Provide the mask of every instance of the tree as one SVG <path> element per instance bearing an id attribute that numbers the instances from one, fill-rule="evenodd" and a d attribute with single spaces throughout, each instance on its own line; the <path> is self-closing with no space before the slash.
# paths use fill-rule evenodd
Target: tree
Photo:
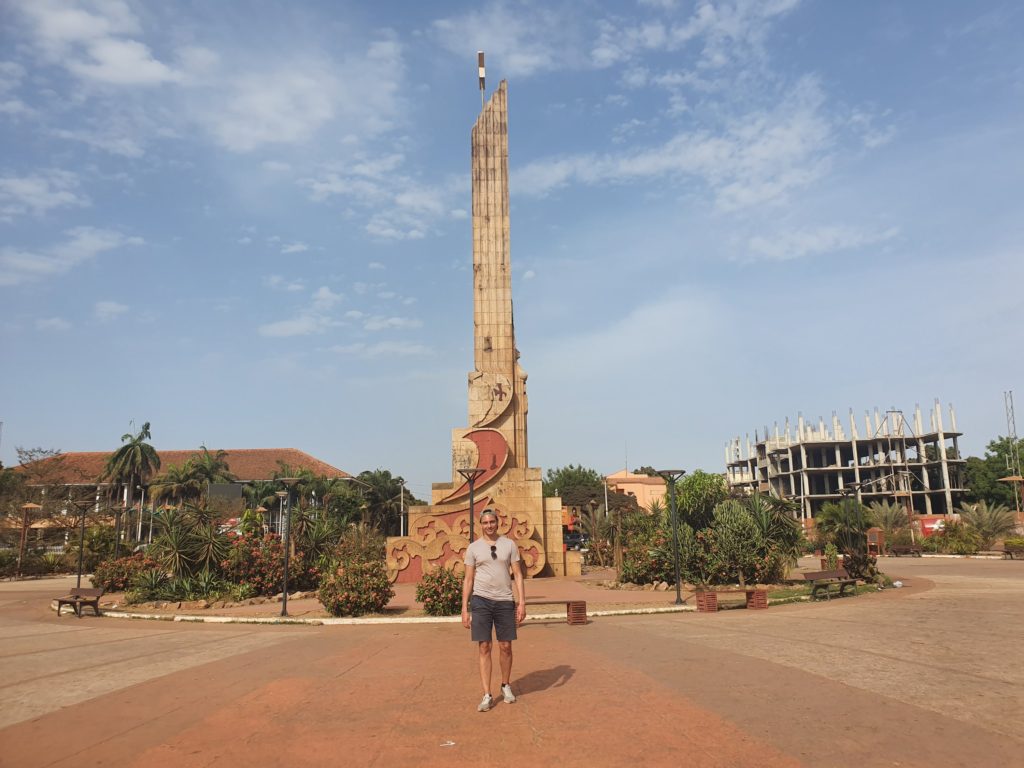
<path id="1" fill-rule="evenodd" d="M 145 422 L 137 434 L 127 433 L 122 436 L 122 446 L 108 457 L 102 478 L 126 488 L 125 507 L 133 506 L 136 485 L 141 485 L 154 473 L 160 469 L 160 458 L 153 446 L 146 441 L 151 439 L 150 422 Z M 115 547 L 119 549 L 120 533 L 120 510 L 115 515 L 115 529 L 117 536 Z"/>
<path id="2" fill-rule="evenodd" d="M 715 507 L 713 515 L 713 541 L 724 570 L 727 576 L 735 576 L 741 587 L 745 586 L 748 578 L 752 576 L 756 568 L 763 542 L 750 514 L 744 507 L 742 503 L 735 500 L 727 500 Z"/>
<path id="3" fill-rule="evenodd" d="M 154 479 L 150 487 L 151 499 L 153 503 L 170 500 L 176 507 L 188 500 L 195 500 L 199 498 L 200 490 L 192 474 L 188 462 L 183 465 L 172 465 L 166 468 L 163 473 Z"/>
<path id="4" fill-rule="evenodd" d="M 699 469 L 684 477 L 677 483 L 677 508 L 682 519 L 696 531 L 706 528 L 711 524 L 716 506 L 728 497 L 727 486 L 723 475 L 708 473 Z M 670 503 L 666 493 L 666 507 Z"/>
<path id="5" fill-rule="evenodd" d="M 888 501 L 873 501 L 869 506 L 867 517 L 871 524 L 882 529 L 886 542 L 891 543 L 904 531 L 908 529 L 909 523 L 906 509 L 898 504 L 894 504 Z"/>
<path id="6" fill-rule="evenodd" d="M 398 535 L 400 528 L 401 507 L 423 503 L 404 489 L 405 480 L 400 476 L 392 476 L 390 470 L 379 469 L 361 472 L 358 477 L 365 502 L 364 521 L 380 530 L 385 535 Z"/>
<path id="7" fill-rule="evenodd" d="M 605 480 L 603 476 L 595 470 L 578 465 L 569 465 L 564 467 L 548 469 L 543 484 L 543 492 L 545 497 L 558 496 L 571 490 L 579 492 L 598 494 L 603 494 Z"/>
<path id="8" fill-rule="evenodd" d="M 227 451 L 217 450 L 215 454 L 210 452 L 205 445 L 201 445 L 199 452 L 193 454 L 186 464 L 192 481 L 200 487 L 202 493 L 206 493 L 210 484 L 225 483 L 232 483 L 237 479 L 230 471 L 227 459 Z"/>
<path id="9" fill-rule="evenodd" d="M 1013 463 L 1013 454 L 1015 450 L 1018 457 L 1024 456 L 1024 439 L 1020 439 L 1015 443 L 1008 437 L 999 437 L 988 443 L 984 457 L 967 457 L 965 468 L 965 484 L 967 488 L 967 501 L 972 502 L 983 501 L 989 504 L 1001 505 L 1016 508 L 1013 483 L 1003 482 L 999 478 L 1010 476 Z"/>
<path id="10" fill-rule="evenodd" d="M 995 542 L 1013 532 L 1017 526 L 1014 511 L 1003 505 L 990 505 L 983 501 L 972 504 L 966 504 L 958 510 L 962 522 L 978 535 L 980 549 L 991 549 Z"/>

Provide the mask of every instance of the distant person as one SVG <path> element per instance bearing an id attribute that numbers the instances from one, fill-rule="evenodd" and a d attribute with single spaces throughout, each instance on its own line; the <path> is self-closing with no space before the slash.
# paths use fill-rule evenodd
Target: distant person
<path id="1" fill-rule="evenodd" d="M 509 683 L 513 659 L 512 643 L 517 637 L 517 628 L 525 619 L 525 589 L 522 563 L 518 549 L 514 541 L 498 534 L 498 518 L 494 509 L 483 509 L 479 519 L 483 533 L 481 537 L 470 544 L 465 553 L 465 573 L 462 598 L 462 622 L 464 627 L 471 628 L 471 640 L 478 643 L 480 675 L 484 694 L 477 710 L 487 712 L 495 704 L 491 694 L 492 660 L 492 627 L 498 641 L 501 676 L 501 694 L 505 703 L 513 703 L 517 700 Z M 512 587 L 513 577 L 515 582 L 515 602 Z"/>

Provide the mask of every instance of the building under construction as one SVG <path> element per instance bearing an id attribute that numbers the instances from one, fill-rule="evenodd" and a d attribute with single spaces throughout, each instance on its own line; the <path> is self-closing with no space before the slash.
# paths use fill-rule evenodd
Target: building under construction
<path id="1" fill-rule="evenodd" d="M 865 412 L 863 432 L 859 430 L 851 408 L 848 435 L 834 411 L 830 427 L 821 418 L 815 427 L 798 415 L 794 431 L 788 419 L 781 430 L 777 422 L 770 436 L 766 426 L 761 438 L 756 431 L 753 440 L 734 438 L 726 447 L 727 482 L 731 488 L 767 493 L 799 502 L 802 520 L 813 518 L 824 504 L 853 496 L 866 505 L 879 500 L 900 504 L 918 514 L 939 515 L 952 513 L 963 495 L 964 461 L 960 458 L 955 412 L 949 405 L 949 432 L 944 427 L 941 405 L 937 400 L 929 415 L 929 431 L 923 429 L 921 407 L 915 406 L 912 426 L 899 410 Z"/>

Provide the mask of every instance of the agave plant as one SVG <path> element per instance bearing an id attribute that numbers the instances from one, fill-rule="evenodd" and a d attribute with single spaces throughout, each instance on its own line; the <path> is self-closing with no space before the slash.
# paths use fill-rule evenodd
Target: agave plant
<path id="1" fill-rule="evenodd" d="M 167 514 L 162 521 L 162 530 L 153 543 L 149 553 L 158 560 L 176 577 L 188 573 L 197 556 L 196 542 L 191 528 L 181 514 L 173 511 Z"/>
<path id="2" fill-rule="evenodd" d="M 226 535 L 218 530 L 217 526 L 213 524 L 202 524 L 194 526 L 191 531 L 193 543 L 193 561 L 196 567 L 206 571 L 217 568 L 220 563 L 226 558 L 229 550 L 229 542 Z"/>
<path id="3" fill-rule="evenodd" d="M 1014 531 L 1016 527 L 1015 513 L 1002 504 L 989 505 L 984 500 L 979 502 L 965 505 L 958 510 L 962 522 L 977 534 L 981 549 L 990 549 L 998 539 L 1002 538 Z"/>

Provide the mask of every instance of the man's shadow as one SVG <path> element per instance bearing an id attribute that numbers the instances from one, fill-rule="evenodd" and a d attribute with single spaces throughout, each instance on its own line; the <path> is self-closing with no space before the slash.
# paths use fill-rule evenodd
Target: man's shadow
<path id="1" fill-rule="evenodd" d="M 527 694 L 561 686 L 567 683 L 575 673 L 575 668 L 568 665 L 560 665 L 550 669 L 533 671 L 519 678 L 516 682 L 517 693 Z"/>

